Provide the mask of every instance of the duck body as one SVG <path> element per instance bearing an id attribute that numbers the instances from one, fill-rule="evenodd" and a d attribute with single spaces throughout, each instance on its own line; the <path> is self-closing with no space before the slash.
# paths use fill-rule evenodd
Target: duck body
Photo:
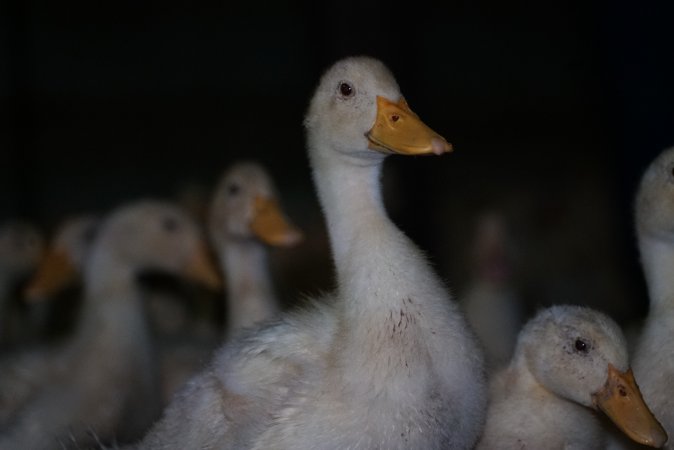
<path id="1" fill-rule="evenodd" d="M 379 165 L 342 167 L 314 161 L 315 177 L 320 177 L 320 184 L 340 183 L 341 190 L 325 189 L 318 194 L 333 197 L 322 201 L 332 207 L 325 211 L 331 232 L 340 237 L 334 241 L 350 243 L 342 248 L 332 247 L 337 260 L 339 286 L 344 289 L 336 294 L 342 301 L 334 304 L 334 329 L 323 366 L 300 386 L 279 413 L 279 417 L 258 442 L 258 449 L 277 444 L 282 448 L 310 448 L 320 442 L 328 447 L 375 448 L 469 448 L 468 442 L 454 441 L 452 437 L 455 429 L 464 429 L 474 423 L 476 437 L 481 424 L 480 385 L 481 354 L 455 306 L 415 245 L 382 214 L 381 199 L 378 195 Z M 345 186 L 341 183 L 346 177 L 353 182 Z M 337 218 L 333 211 L 343 212 Z"/>
<path id="2" fill-rule="evenodd" d="M 635 200 L 635 213 L 636 231 L 642 267 L 646 280 L 649 298 L 649 311 L 639 336 L 636 341 L 634 361 L 634 372 L 639 381 L 644 397 L 669 434 L 674 433 L 674 390 L 671 381 L 674 376 L 674 174 L 674 147 L 665 150 L 653 160 L 643 175 Z M 674 445 L 670 440 L 664 448 L 673 449 Z"/>
<path id="3" fill-rule="evenodd" d="M 363 57 L 342 59 L 325 73 L 314 96 L 305 121 L 313 177 L 326 218 L 337 275 L 337 289 L 307 309 L 292 312 L 239 336 L 220 350 L 210 369 L 195 380 L 145 440 L 139 448 L 261 448 L 290 449 L 341 448 L 361 449 L 472 448 L 481 433 L 486 409 L 486 388 L 481 351 L 461 312 L 418 248 L 387 217 L 381 196 L 380 177 L 385 154 L 396 150 L 407 154 L 442 153 L 450 149 L 445 140 L 426 127 L 405 103 L 390 72 L 378 60 Z M 211 430 L 189 443 L 180 438 L 206 425 Z M 380 132 L 387 120 L 391 131 L 400 141 Z M 187 415 L 195 423 L 175 432 Z"/>
<path id="4" fill-rule="evenodd" d="M 477 449 L 511 450 L 532 449 L 603 449 L 604 436 L 599 419 L 593 411 L 554 394 L 544 388 L 527 372 L 522 373 L 519 368 L 513 367 L 500 373 L 493 379 L 490 387 L 491 397 L 500 399 L 490 404 L 485 433 Z M 497 421 L 507 421 L 507 425 L 496 425 Z"/>

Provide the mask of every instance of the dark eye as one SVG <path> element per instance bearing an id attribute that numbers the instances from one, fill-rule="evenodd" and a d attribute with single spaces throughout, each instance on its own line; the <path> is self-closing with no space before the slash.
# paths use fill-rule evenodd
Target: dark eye
<path id="1" fill-rule="evenodd" d="M 583 340 L 579 338 L 580 339 L 576 339 L 574 346 L 575 346 L 576 351 L 583 353 L 587 353 L 587 352 L 589 348 L 588 344 Z"/>
<path id="2" fill-rule="evenodd" d="M 178 228 L 178 222 L 175 218 L 171 217 L 168 217 L 163 220 L 162 224 L 162 228 L 166 231 L 171 232 L 175 232 Z"/>
<path id="3" fill-rule="evenodd" d="M 340 83 L 339 88 L 340 94 L 344 97 L 349 97 L 353 95 L 354 88 L 353 90 L 353 88 L 349 83 L 344 82 Z"/>
<path id="4" fill-rule="evenodd" d="M 232 196 L 237 194 L 239 193 L 241 189 L 239 185 L 235 183 L 232 183 L 227 186 L 227 193 Z"/>

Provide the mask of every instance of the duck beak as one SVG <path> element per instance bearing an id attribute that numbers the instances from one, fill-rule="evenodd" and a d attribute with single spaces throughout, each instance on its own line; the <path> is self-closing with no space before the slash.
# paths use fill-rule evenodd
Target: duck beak
<path id="1" fill-rule="evenodd" d="M 592 396 L 595 406 L 604 412 L 618 427 L 622 431 L 633 440 L 641 444 L 657 448 L 663 447 L 668 438 L 667 434 L 647 406 L 636 383 L 631 369 L 623 373 L 617 370 L 613 365 L 609 364 L 608 378 L 604 387 Z"/>
<path id="2" fill-rule="evenodd" d="M 286 219 L 277 202 L 273 199 L 257 196 L 254 201 L 254 211 L 251 223 L 251 229 L 257 237 L 268 245 L 277 246 L 291 246 L 299 242 L 302 238 L 302 233 Z"/>
<path id="3" fill-rule="evenodd" d="M 422 122 L 419 118 L 409 107 L 406 101 L 402 97 L 399 102 L 395 103 L 381 96 L 377 96 L 377 114 L 375 122 L 372 128 L 366 135 L 369 141 L 369 148 L 384 152 L 389 152 L 407 155 L 421 155 L 433 153 L 439 155 L 453 150 L 452 145 Z"/>
<path id="4" fill-rule="evenodd" d="M 30 302 L 36 302 L 47 298 L 75 283 L 79 275 L 78 271 L 65 251 L 59 248 L 52 248 L 44 257 L 40 263 L 34 275 L 25 288 L 23 293 L 25 301 Z"/>
<path id="5" fill-rule="evenodd" d="M 193 281 L 204 284 L 207 287 L 214 290 L 220 290 L 223 284 L 219 273 L 214 263 L 210 253 L 206 245 L 202 243 L 197 248 L 189 259 L 186 267 L 185 276 Z"/>

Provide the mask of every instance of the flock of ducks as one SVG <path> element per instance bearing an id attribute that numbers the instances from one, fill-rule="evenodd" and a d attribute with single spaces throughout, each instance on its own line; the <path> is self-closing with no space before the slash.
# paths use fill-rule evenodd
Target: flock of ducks
<path id="1" fill-rule="evenodd" d="M 386 215 L 379 181 L 386 155 L 441 155 L 453 149 L 447 141 L 424 124 L 408 106 L 392 74 L 380 61 L 365 56 L 341 59 L 324 73 L 309 105 L 304 124 L 313 178 L 327 225 L 337 288 L 294 309 L 283 310 L 275 294 L 268 262 L 269 246 L 293 246 L 303 237 L 282 211 L 275 186 L 264 168 L 254 162 L 239 162 L 226 170 L 213 192 L 205 226 L 171 202 L 146 199 L 122 206 L 102 217 L 81 216 L 65 221 L 46 248 L 38 232 L 24 225 L 0 228 L 1 337 L 15 316 L 4 299 L 11 284 L 33 273 L 22 293 L 29 305 L 44 305 L 69 285 L 81 285 L 74 332 L 48 344 L 4 345 L 0 370 L 0 449 L 114 448 L 145 449 L 579 449 L 663 447 L 674 430 L 674 408 L 671 384 L 674 363 L 674 148 L 661 153 L 645 173 L 635 202 L 638 242 L 651 300 L 650 311 L 630 360 L 622 330 L 609 316 L 586 307 L 558 305 L 543 309 L 527 321 L 508 282 L 507 252 L 502 245 L 502 223 L 489 216 L 479 234 L 476 255 L 476 280 L 460 299 L 455 299 L 419 249 Z M 144 271 L 161 271 L 224 293 L 226 329 L 207 344 L 189 342 L 189 326 L 152 326 L 153 309 L 137 276 Z M 157 340 L 157 327 L 180 343 L 180 351 Z M 152 303 L 170 304 L 159 296 Z"/>

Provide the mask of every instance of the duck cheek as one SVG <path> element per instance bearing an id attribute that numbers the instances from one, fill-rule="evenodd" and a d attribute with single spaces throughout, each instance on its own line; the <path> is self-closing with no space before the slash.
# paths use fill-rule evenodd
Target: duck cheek
<path id="1" fill-rule="evenodd" d="M 601 410 L 615 423 L 618 428 L 633 440 L 641 444 L 658 448 L 662 447 L 668 438 L 667 434 L 645 403 L 630 368 L 627 372 L 620 372 L 613 365 L 609 364 L 608 377 L 606 383 L 603 388 L 592 396 L 593 402 L 597 408 Z"/>

